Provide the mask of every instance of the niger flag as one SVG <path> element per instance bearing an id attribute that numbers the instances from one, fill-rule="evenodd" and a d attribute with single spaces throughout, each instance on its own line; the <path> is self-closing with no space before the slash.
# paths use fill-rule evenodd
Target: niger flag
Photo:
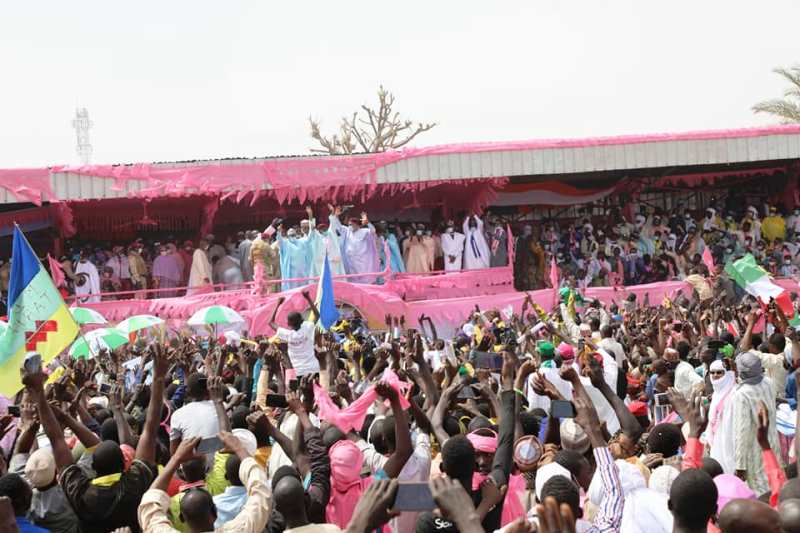
<path id="1" fill-rule="evenodd" d="M 39 261 L 19 227 L 14 228 L 8 299 L 9 319 L 7 328 L 0 338 L 0 394 L 11 397 L 22 388 L 20 368 L 28 352 L 35 351 L 41 354 L 44 365 L 48 363 L 69 346 L 79 333 L 79 328 L 54 285 L 50 276 Z"/>

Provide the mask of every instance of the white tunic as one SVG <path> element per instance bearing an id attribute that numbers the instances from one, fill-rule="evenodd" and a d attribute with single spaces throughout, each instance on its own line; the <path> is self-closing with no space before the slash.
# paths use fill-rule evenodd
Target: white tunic
<path id="1" fill-rule="evenodd" d="M 480 218 L 474 217 L 477 223 L 477 227 L 473 228 L 468 227 L 470 218 L 469 217 L 464 220 L 463 227 L 465 238 L 464 269 L 482 269 L 490 267 L 490 250 L 483 231 L 484 225 Z"/>
<path id="2" fill-rule="evenodd" d="M 444 257 L 444 266 L 446 271 L 454 271 L 462 269 L 465 238 L 464 234 L 457 232 L 446 233 L 441 236 L 441 245 Z"/>
<path id="3" fill-rule="evenodd" d="M 100 293 L 100 284 L 98 271 L 94 264 L 89 261 L 84 262 L 78 262 L 75 272 L 76 275 L 81 274 L 85 274 L 87 278 L 85 283 L 81 286 L 75 286 L 75 290 L 76 296 L 80 296 L 79 301 L 85 303 L 101 302 Z"/>

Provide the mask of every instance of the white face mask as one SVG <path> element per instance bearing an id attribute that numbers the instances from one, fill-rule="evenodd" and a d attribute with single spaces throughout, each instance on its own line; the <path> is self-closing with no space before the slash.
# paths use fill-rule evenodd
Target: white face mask
<path id="1" fill-rule="evenodd" d="M 416 233 L 417 236 L 421 236 L 423 233 L 423 231 L 421 230 L 417 230 Z"/>
<path id="2" fill-rule="evenodd" d="M 452 227 L 448 227 L 447 229 L 447 233 L 450 234 L 454 233 L 454 228 Z"/>

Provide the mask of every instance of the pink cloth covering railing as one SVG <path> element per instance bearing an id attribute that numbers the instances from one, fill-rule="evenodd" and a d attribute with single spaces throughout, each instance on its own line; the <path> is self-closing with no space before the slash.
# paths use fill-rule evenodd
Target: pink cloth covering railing
<path id="1" fill-rule="evenodd" d="M 51 173 L 62 172 L 115 180 L 115 190 L 126 191 L 128 182 L 133 180 L 146 182 L 145 188 L 129 195 L 152 198 L 167 195 L 183 195 L 193 193 L 220 193 L 235 196 L 239 203 L 252 194 L 251 205 L 264 194 L 267 184 L 281 204 L 295 199 L 301 203 L 316 201 L 346 189 L 350 195 L 365 195 L 376 186 L 376 169 L 401 160 L 430 155 L 567 148 L 656 142 L 743 138 L 800 133 L 800 124 L 738 129 L 661 134 L 634 135 L 580 139 L 555 139 L 455 144 L 405 149 L 374 154 L 269 159 L 242 163 L 208 162 L 164 165 L 145 163 L 129 165 L 90 165 L 74 166 L 64 165 L 45 168 L 0 169 L 0 186 L 22 199 L 36 203 L 57 200 L 51 186 Z M 314 185 L 298 186 L 300 182 Z"/>
<path id="2" fill-rule="evenodd" d="M 527 293 L 512 291 L 488 294 L 484 287 L 476 287 L 471 295 L 460 295 L 456 297 L 437 297 L 416 301 L 407 301 L 388 285 L 357 284 L 339 280 L 333 282 L 336 301 L 354 306 L 366 318 L 371 328 L 382 329 L 385 315 L 405 316 L 408 323 L 418 326 L 418 317 L 424 314 L 432 319 L 442 337 L 450 337 L 478 304 L 481 309 L 511 309 L 516 313 L 520 312 Z M 278 324 L 283 324 L 291 311 L 305 311 L 308 307 L 301 293 L 307 289 L 313 299 L 316 295 L 316 283 L 284 293 L 255 296 L 248 290 L 217 292 L 185 297 L 150 300 L 128 300 L 108 301 L 81 305 L 97 310 L 114 323 L 136 314 L 154 314 L 170 321 L 177 327 L 200 308 L 215 304 L 226 305 L 240 312 L 248 321 L 249 332 L 254 335 L 274 333 L 267 325 L 279 297 L 286 298 L 277 315 Z M 692 287 L 680 280 L 627 287 L 593 287 L 583 291 L 586 298 L 596 298 L 607 305 L 614 301 L 620 303 L 632 292 L 641 304 L 647 294 L 651 305 L 659 305 L 666 296 L 674 297 L 680 289 L 689 295 Z M 557 304 L 557 295 L 553 288 L 527 292 L 534 301 L 547 310 Z M 791 290 L 799 290 L 795 280 L 782 279 L 775 282 Z M 461 274 L 447 275 L 456 277 Z"/>

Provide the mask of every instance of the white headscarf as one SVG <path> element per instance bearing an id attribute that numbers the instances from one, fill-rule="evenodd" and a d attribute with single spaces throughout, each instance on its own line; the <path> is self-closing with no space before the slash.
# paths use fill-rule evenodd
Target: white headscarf
<path id="1" fill-rule="evenodd" d="M 714 397 L 712 397 L 711 407 L 710 410 L 713 410 L 714 398 L 718 395 L 723 396 L 728 389 L 735 384 L 735 374 L 731 371 L 726 371 L 724 377 L 716 379 L 711 376 L 710 380 L 714 390 Z M 719 360 L 714 360 L 709 367 L 709 372 L 716 371 L 725 370 L 724 364 Z"/>

